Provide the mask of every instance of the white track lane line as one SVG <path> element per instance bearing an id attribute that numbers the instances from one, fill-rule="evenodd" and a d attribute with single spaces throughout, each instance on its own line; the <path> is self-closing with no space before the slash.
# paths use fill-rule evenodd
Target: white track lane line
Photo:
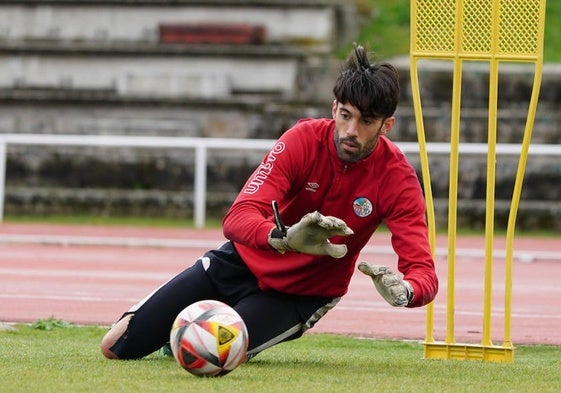
<path id="1" fill-rule="evenodd" d="M 126 237 L 80 236 L 56 235 L 21 235 L 5 234 L 0 237 L 0 244 L 35 244 L 69 246 L 100 246 L 133 247 L 172 248 L 200 248 L 209 249 L 219 247 L 225 240 L 168 239 L 160 238 Z M 512 257 L 522 262 L 528 263 L 540 260 L 551 260 L 561 262 L 561 252 L 554 252 L 534 250 L 516 250 Z M 485 258 L 485 250 L 477 248 L 456 248 L 456 257 L 470 257 Z M 395 251 L 389 246 L 367 246 L 360 253 L 365 254 L 393 255 Z M 435 248 L 436 257 L 449 255 L 447 248 Z M 494 258 L 505 258 L 507 252 L 503 249 L 495 249 Z"/>

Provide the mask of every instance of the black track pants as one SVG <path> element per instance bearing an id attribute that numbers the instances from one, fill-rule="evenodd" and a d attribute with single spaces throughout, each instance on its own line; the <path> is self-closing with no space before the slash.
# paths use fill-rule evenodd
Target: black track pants
<path id="1" fill-rule="evenodd" d="M 181 310 L 199 300 L 212 299 L 221 301 L 233 307 L 242 317 L 247 327 L 249 335 L 249 344 L 248 357 L 253 356 L 261 351 L 278 343 L 300 337 L 306 330 L 310 328 L 328 311 L 335 306 L 340 298 L 335 298 L 289 295 L 273 291 L 263 291 L 259 289 L 256 279 L 240 258 L 232 244 L 228 242 L 219 248 L 206 253 L 191 266 L 166 283 L 133 307 L 122 316 L 133 314 L 126 331 L 110 350 L 121 359 L 131 359 L 144 357 L 158 349 L 168 341 L 172 323 Z"/>

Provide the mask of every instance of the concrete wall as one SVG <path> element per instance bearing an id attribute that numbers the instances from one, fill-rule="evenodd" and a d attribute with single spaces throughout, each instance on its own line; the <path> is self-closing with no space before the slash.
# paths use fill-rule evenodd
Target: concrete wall
<path id="1" fill-rule="evenodd" d="M 337 29 L 334 25 L 336 8 L 329 6 L 330 1 L 275 2 L 229 1 L 217 2 L 183 1 L 176 2 L 156 1 L 133 2 L 119 1 L 112 2 L 96 1 L 81 2 L 77 1 L 58 2 L 54 1 L 27 1 L 1 6 L 0 19 L 0 39 L 21 40 L 44 40 L 111 41 L 135 41 L 157 43 L 159 38 L 159 25 L 169 23 L 246 23 L 263 25 L 266 30 L 266 41 L 270 43 L 303 41 L 330 46 Z"/>
<path id="2" fill-rule="evenodd" d="M 499 67 L 499 85 L 497 139 L 503 143 L 515 143 L 521 141 L 527 116 L 534 74 L 534 66 L 527 64 L 502 63 Z M 419 75 L 425 126 L 428 140 L 443 141 L 449 140 L 451 116 L 452 68 L 451 62 L 433 62 L 420 63 Z M 460 138 L 462 142 L 487 142 L 488 119 L 489 65 L 486 63 L 466 62 L 463 67 L 462 84 L 462 106 Z M 561 134 L 559 127 L 561 116 L 558 111 L 561 95 L 561 64 L 545 64 L 543 68 L 540 96 L 531 140 L 536 143 L 561 144 Z M 402 95 L 401 105 L 398 111 L 399 117 L 398 132 L 393 135 L 401 140 L 417 140 L 409 76 L 409 59 L 398 59 L 394 62 L 401 69 Z"/>
<path id="3" fill-rule="evenodd" d="M 20 214 L 42 211 L 67 212 L 72 209 L 109 214 L 166 214 L 190 217 L 192 213 L 191 185 L 193 180 L 192 155 L 173 151 L 138 151 L 130 149 L 54 149 L 13 147 L 9 149 L 8 195 L 7 211 Z M 274 103 L 222 102 L 178 102 L 168 99 L 156 99 L 150 102 L 123 100 L 81 103 L 72 100 L 53 103 L 10 100 L 9 106 L 0 106 L 0 131 L 6 132 L 104 133 L 111 134 L 242 137 L 276 137 L 300 117 L 309 115 L 328 116 L 331 96 L 326 91 L 316 101 L 300 102 L 278 99 Z M 528 160 L 519 216 L 519 227 L 561 229 L 561 158 L 531 156 Z M 251 171 L 259 162 L 262 154 L 230 151 L 226 153 L 211 154 L 209 170 L 209 215 L 221 216 Z M 461 225 L 478 228 L 484 227 L 485 207 L 486 159 L 482 156 L 460 156 L 459 221 Z M 559 143 L 558 82 L 561 77 L 558 66 L 546 66 L 538 115 L 533 133 L 533 143 Z M 425 101 L 426 131 L 431 141 L 448 141 L 450 132 L 449 102 L 446 97 L 449 84 L 440 82 L 451 78 L 450 74 L 437 69 L 434 76 L 428 69 L 424 75 L 433 87 Z M 498 127 L 500 141 L 511 143 L 520 142 L 526 114 L 521 92 L 528 92 L 528 74 L 523 67 L 519 72 L 510 72 L 502 77 L 506 86 L 518 86 L 512 103 L 505 97 Z M 497 227 L 505 226 L 518 160 L 514 157 L 499 157 L 497 161 Z M 415 141 L 416 137 L 406 65 L 400 64 L 403 81 L 403 98 L 398 111 L 396 127 L 389 136 L 397 141 Z M 448 157 L 431 157 L 432 188 L 437 204 L 439 225 L 445 225 L 448 193 Z M 474 104 L 462 114 L 462 140 L 468 142 L 485 142 L 487 121 L 486 108 Z M 485 75 L 479 72 L 472 76 L 467 69 L 465 91 L 470 92 L 467 99 L 485 105 Z M 320 86 L 329 86 L 337 69 L 335 60 Z M 410 160 L 420 170 L 418 157 L 410 156 Z"/>
<path id="4" fill-rule="evenodd" d="M 245 16 L 267 13 L 262 19 L 282 39 L 262 45 L 223 46 L 207 45 L 160 46 L 147 32 L 166 15 L 203 15 L 184 11 L 202 9 L 202 1 L 168 1 L 155 8 L 155 1 L 139 2 L 99 1 L 83 7 L 76 1 L 47 1 L 3 2 L 0 11 L 0 65 L 0 133 L 120 134 L 252 138 L 276 138 L 302 116 L 330 116 L 331 88 L 341 61 L 332 59 L 333 47 L 324 45 L 330 38 L 296 40 L 304 26 L 287 21 L 310 18 L 310 12 L 325 19 L 307 24 L 331 27 L 314 29 L 314 33 L 327 32 L 343 38 L 352 23 L 347 3 L 321 1 L 287 2 L 288 9 L 276 1 L 209 1 L 207 14 L 214 20 L 226 11 Z M 193 155 L 182 151 L 162 151 L 127 149 L 91 149 L 10 147 L 8 159 L 6 214 L 34 214 L 53 213 L 134 214 L 192 218 Z M 561 229 L 561 160 L 557 157 L 529 157 L 519 217 L 520 227 Z M 210 154 L 208 215 L 220 218 L 263 154 L 231 151 Z M 533 72 L 528 66 L 501 66 L 498 142 L 519 143 L 525 122 Z M 421 81 L 425 127 L 429 141 L 448 141 L 450 133 L 450 100 L 452 76 L 450 63 L 432 63 L 421 66 Z M 487 137 L 487 109 L 488 77 L 485 63 L 465 65 L 462 102 L 461 141 L 466 142 L 485 142 Z M 482 156 L 462 157 L 460 165 L 460 225 L 479 228 L 484 226 L 486 160 Z M 561 67 L 546 64 L 532 143 L 561 144 L 559 105 L 561 101 Z M 402 94 L 395 128 L 389 136 L 397 141 L 417 141 L 407 59 L 393 59 L 401 72 Z M 497 162 L 497 227 L 505 225 L 518 160 L 500 156 Z M 436 199 L 439 225 L 445 225 L 448 193 L 448 157 L 431 157 L 432 188 Z M 99 33 L 108 20 L 124 20 L 130 15 L 130 26 Z M 419 169 L 418 157 L 410 156 L 412 163 Z M 85 25 L 81 31 L 77 19 Z"/>
<path id="5" fill-rule="evenodd" d="M 226 54 L 209 58 L 193 57 L 174 57 L 164 52 L 160 54 L 134 55 L 106 55 L 100 54 L 88 56 L 77 53 L 66 53 L 62 55 L 42 54 L 0 55 L 0 88 L 51 88 L 104 90 L 123 97 L 181 97 L 220 98 L 230 96 L 235 92 L 270 93 L 292 96 L 294 92 L 299 64 L 299 56 L 287 53 L 284 58 L 271 59 L 264 57 L 238 57 Z"/>

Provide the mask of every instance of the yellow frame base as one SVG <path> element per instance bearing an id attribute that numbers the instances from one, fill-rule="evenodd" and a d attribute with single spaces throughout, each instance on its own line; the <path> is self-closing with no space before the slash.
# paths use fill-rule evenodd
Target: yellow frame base
<path id="1" fill-rule="evenodd" d="M 514 358 L 514 347 L 493 345 L 461 344 L 452 344 L 441 342 L 434 342 L 432 343 L 424 343 L 424 359 L 431 359 L 456 360 L 473 360 L 494 362 L 503 363 L 512 363 Z"/>

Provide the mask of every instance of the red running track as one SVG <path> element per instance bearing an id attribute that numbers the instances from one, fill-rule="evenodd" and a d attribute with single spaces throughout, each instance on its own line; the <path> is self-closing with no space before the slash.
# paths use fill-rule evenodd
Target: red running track
<path id="1" fill-rule="evenodd" d="M 0 224 L 0 322 L 28 322 L 52 316 L 79 324 L 109 325 L 132 305 L 187 266 L 209 248 L 220 245 L 223 240 L 220 230 L 101 227 L 97 226 L 5 224 Z M 552 238 L 517 238 L 515 242 L 512 308 L 512 340 L 514 344 L 561 344 L 561 240 Z M 312 331 L 378 338 L 424 340 L 426 331 L 426 309 L 406 309 L 392 308 L 377 294 L 369 278 L 358 272 L 352 279 L 349 291 L 336 308 L 325 316 Z M 476 236 L 460 237 L 457 242 L 455 336 L 458 343 L 480 343 L 483 323 L 483 256 L 484 238 Z M 491 334 L 495 345 L 503 341 L 504 289 L 504 239 L 496 239 L 495 249 L 497 257 L 493 269 L 493 317 Z M 436 261 L 441 287 L 435 302 L 435 340 L 444 340 L 446 332 L 446 308 L 447 278 L 446 238 L 438 238 Z M 360 260 L 395 267 L 396 258 L 389 245 L 389 234 L 375 234 Z"/>

